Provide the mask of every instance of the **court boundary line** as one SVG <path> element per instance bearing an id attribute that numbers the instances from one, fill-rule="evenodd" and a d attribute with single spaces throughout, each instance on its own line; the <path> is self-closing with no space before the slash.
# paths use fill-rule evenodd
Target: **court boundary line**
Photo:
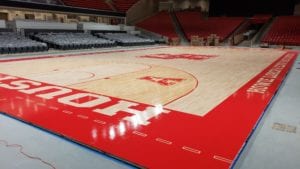
<path id="1" fill-rule="evenodd" d="M 67 54 L 63 54 L 45 55 L 39 55 L 31 57 L 21 58 L 16 58 L 6 59 L 0 60 L 0 63 L 13 62 L 21 61 L 34 60 L 45 59 L 56 58 L 73 57 L 89 55 L 103 54 L 110 53 L 115 53 L 130 52 L 139 51 L 155 49 L 167 48 L 171 48 L 173 47 L 165 46 L 161 46 L 157 47 L 151 48 L 146 48 L 130 49 L 126 50 L 122 49 L 123 50 L 107 51 L 103 51 L 89 52 L 75 53 Z"/>

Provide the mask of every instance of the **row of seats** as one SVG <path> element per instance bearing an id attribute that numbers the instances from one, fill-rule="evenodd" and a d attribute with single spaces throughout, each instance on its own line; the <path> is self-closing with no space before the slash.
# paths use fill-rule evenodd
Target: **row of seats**
<path id="1" fill-rule="evenodd" d="M 101 10 L 112 10 L 110 6 L 104 1 L 106 0 L 61 0 L 63 1 L 65 5 L 76 7 L 87 8 Z"/>
<path id="2" fill-rule="evenodd" d="M 47 44 L 40 42 L 35 41 L 23 36 L 19 35 L 15 33 L 9 32 L 1 32 L 0 35 L 0 40 L 1 38 L 0 45 L 0 52 L 1 54 L 12 53 L 17 53 L 32 52 L 47 51 L 48 49 L 48 48 Z"/>
<path id="3" fill-rule="evenodd" d="M 124 33 L 102 33 L 94 34 L 99 37 L 94 36 L 90 34 L 82 33 L 73 33 L 69 32 L 57 33 L 39 33 L 31 35 L 31 39 L 17 34 L 12 32 L 0 32 L 0 54 L 13 53 L 35 52 L 42 51 L 46 51 L 50 47 L 57 49 L 67 50 L 76 49 L 94 48 L 107 47 L 113 47 L 119 45 L 125 46 L 142 45 L 150 45 L 155 44 L 155 40 L 147 39 L 149 38 L 142 37 L 142 35 L 138 36 L 133 35 Z"/>
<path id="4" fill-rule="evenodd" d="M 155 44 L 155 42 L 154 40 L 138 37 L 137 36 L 125 33 L 98 33 L 97 36 L 101 38 L 104 38 L 115 41 L 118 45 L 125 46 L 129 46 L 146 45 L 150 45 Z"/>
<path id="5" fill-rule="evenodd" d="M 199 36 L 199 32 L 201 28 L 200 26 L 202 26 L 200 23 L 201 20 L 203 19 L 200 12 L 192 11 L 180 11 L 175 13 L 178 21 L 179 22 L 186 37 L 189 41 L 191 41 L 191 37 L 194 36 Z M 194 22 L 191 22 L 192 21 Z"/>
<path id="6" fill-rule="evenodd" d="M 276 18 L 267 34 L 263 37 L 262 42 L 278 45 L 300 45 L 300 16 L 281 16 Z"/>
<path id="7" fill-rule="evenodd" d="M 219 38 L 220 36 L 220 41 L 222 41 L 229 37 L 245 20 L 245 18 L 239 17 L 210 17 L 207 19 L 202 18 L 202 17 L 199 12 L 193 11 L 178 11 L 180 12 L 176 12 L 176 16 L 186 36 L 190 41 L 192 35 L 193 36 L 197 36 L 204 37 L 204 40 L 205 39 L 212 34 L 216 34 Z"/>
<path id="8" fill-rule="evenodd" d="M 90 34 L 82 33 L 40 33 L 35 35 L 34 34 L 34 38 L 38 40 L 46 43 L 51 47 L 58 49 L 66 50 L 75 49 L 95 48 L 106 47 L 112 47 L 117 45 L 114 41 L 101 38 L 98 38 Z"/>
<path id="9" fill-rule="evenodd" d="M 178 38 L 178 35 L 177 35 L 173 25 L 171 16 L 170 16 L 169 12 L 163 11 L 161 11 L 155 15 L 144 20 L 136 25 L 137 26 L 146 30 L 162 35 L 167 37 L 170 39 L 174 38 Z"/>
<path id="10" fill-rule="evenodd" d="M 155 36 L 148 34 L 141 34 L 137 36 L 139 36 L 139 37 L 153 40 L 153 42 L 154 40 L 156 44 L 157 43 L 161 44 L 166 43 L 165 39 L 163 37 L 159 36 Z"/>
<path id="11" fill-rule="evenodd" d="M 212 34 L 216 34 L 220 39 L 222 41 L 229 37 L 245 20 L 245 18 L 239 17 L 211 17 L 207 19 L 204 19 L 199 12 L 193 11 L 180 11 L 175 13 L 178 20 L 183 30 L 186 37 L 190 40 L 192 36 L 198 36 L 206 38 Z M 178 37 L 172 22 L 172 19 L 169 13 L 165 11 L 162 11 L 151 17 L 144 20 L 136 25 L 136 26 L 161 35 L 168 37 L 169 39 Z"/>

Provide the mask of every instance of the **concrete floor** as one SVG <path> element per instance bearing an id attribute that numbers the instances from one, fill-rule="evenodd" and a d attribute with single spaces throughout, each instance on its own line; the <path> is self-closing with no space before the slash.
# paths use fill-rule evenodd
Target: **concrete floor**
<path id="1" fill-rule="evenodd" d="M 0 169 L 85 169 L 125 169 L 134 168 L 127 164 L 102 154 L 83 147 L 59 137 L 11 118 L 0 114 Z"/>
<path id="2" fill-rule="evenodd" d="M 299 104 L 300 102 L 300 68 L 300 57 L 299 57 L 286 79 L 281 88 L 269 107 L 254 133 L 253 134 L 241 155 L 236 164 L 235 169 L 296 169 L 300 168 L 300 112 Z"/>

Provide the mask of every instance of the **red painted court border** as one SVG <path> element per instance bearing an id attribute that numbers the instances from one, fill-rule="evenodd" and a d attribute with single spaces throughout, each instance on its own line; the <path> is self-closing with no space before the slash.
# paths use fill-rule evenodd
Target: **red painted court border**
<path id="1" fill-rule="evenodd" d="M 252 130 L 247 138 L 245 142 L 242 146 L 240 150 L 237 154 L 230 167 L 230 168 L 234 168 L 237 163 L 237 162 L 242 154 L 242 153 L 248 144 L 248 142 L 253 134 L 256 130 L 258 126 L 266 112 L 270 105 L 270 104 L 276 96 L 278 94 L 278 90 L 282 87 L 282 85 L 284 82 L 287 76 L 290 71 L 290 70 L 293 65 L 293 64 L 297 58 L 297 56 L 299 53 L 298 51 L 288 50 L 290 51 L 286 53 L 294 53 L 294 60 L 289 69 L 286 73 L 282 80 L 278 86 L 278 87 L 266 106 L 264 110 L 258 119 Z"/>
<path id="2" fill-rule="evenodd" d="M 0 109 L 9 115 L 50 131 L 97 150 L 102 151 L 130 162 L 149 168 L 209 168 L 211 169 L 228 168 L 249 136 L 250 133 L 277 90 L 296 58 L 296 53 L 289 52 L 285 54 L 227 99 L 205 116 L 201 117 L 191 115 L 180 112 L 170 110 L 171 112 L 167 114 L 161 114 L 155 118 L 151 119 L 151 124 L 147 126 L 141 126 L 133 127 L 132 124 L 124 122 L 120 117 L 126 115 L 120 111 L 116 116 L 109 118 L 99 114 L 92 113 L 85 109 L 75 109 L 66 105 L 61 105 L 54 101 L 47 101 L 35 96 L 22 94 L 16 91 L 0 88 L 0 92 L 3 96 L 0 100 Z M 247 90 L 269 71 L 284 59 L 289 57 L 290 58 L 277 77 L 265 94 L 252 93 L 248 93 Z M 125 127 L 125 133 L 121 134 L 117 130 L 123 122 Z M 91 132 L 95 129 L 102 134 L 95 138 Z M 115 138 L 110 138 L 110 131 L 115 131 Z M 140 104 L 137 109 L 142 109 L 148 105 Z M 57 110 L 50 108 L 56 106 Z M 116 98 L 110 98 L 117 100 L 123 100 Z M 33 109 L 38 106 L 37 110 Z M 0 77 L 4 77 L 3 73 Z"/>

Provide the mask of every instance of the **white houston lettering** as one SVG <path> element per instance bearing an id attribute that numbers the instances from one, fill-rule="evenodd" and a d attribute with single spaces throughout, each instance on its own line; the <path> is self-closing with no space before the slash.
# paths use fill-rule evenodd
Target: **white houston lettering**
<path id="1" fill-rule="evenodd" d="M 109 116 L 113 116 L 120 112 L 124 112 L 130 114 L 122 119 L 131 122 L 134 126 L 141 125 L 150 125 L 150 119 L 154 118 L 163 113 L 170 113 L 170 111 L 163 109 L 162 105 L 152 106 L 147 106 L 140 103 L 136 103 L 128 101 L 123 100 L 119 100 L 117 103 L 113 103 L 109 105 L 106 104 L 105 109 L 100 106 L 105 103 L 110 103 L 113 99 L 107 96 L 106 96 L 89 93 L 76 93 L 71 89 L 63 87 L 57 86 L 47 85 L 42 83 L 29 80 L 20 80 L 16 77 L 11 76 L 1 77 L 0 78 L 0 87 L 13 90 L 17 90 L 22 93 L 29 94 L 35 94 L 35 96 L 46 99 L 53 99 L 56 97 L 58 97 L 56 102 L 78 108 L 91 108 L 87 109 L 97 113 Z M 133 108 L 135 106 L 141 106 L 145 109 L 139 110 Z M 6 84 L 1 82 L 6 80 L 14 80 Z M 124 132 L 124 126 L 120 126 L 120 131 Z"/>
<path id="2" fill-rule="evenodd" d="M 160 106 L 152 107 L 148 107 L 144 110 L 140 111 L 129 107 L 140 105 L 139 104 L 126 101 L 119 101 L 118 103 L 112 106 L 102 109 L 98 109 L 92 110 L 95 112 L 106 115 L 111 116 L 115 115 L 120 111 L 126 112 L 132 114 L 133 114 L 133 116 L 129 116 L 124 118 L 124 120 L 130 121 L 130 122 L 142 125 L 147 125 L 151 123 L 147 121 L 154 117 L 155 117 L 162 113 L 169 113 L 170 111 L 165 110 Z"/>
<path id="3" fill-rule="evenodd" d="M 107 102 L 112 100 L 108 97 L 102 96 L 94 94 L 86 93 L 77 93 L 79 94 L 74 94 L 66 97 L 60 98 L 59 97 L 58 102 L 72 106 L 82 108 L 89 108 L 94 107 Z M 74 100 L 83 98 L 86 97 L 91 97 L 95 98 L 88 101 L 82 103 L 78 103 L 74 102 Z"/>
<path id="4" fill-rule="evenodd" d="M 28 80 L 17 80 L 19 81 L 14 81 L 9 84 L 4 84 L 0 83 L 0 87 L 13 90 L 18 90 L 27 89 L 31 87 L 32 85 L 35 86 L 40 86 L 41 84 L 41 83 Z"/>
<path id="5" fill-rule="evenodd" d="M 36 96 L 47 99 L 51 99 L 55 97 L 56 96 L 62 95 L 65 94 L 70 93 L 73 91 L 70 89 L 57 86 L 43 86 L 45 87 L 33 88 L 35 89 L 20 90 L 20 92 L 28 94 L 32 94 L 40 92 L 44 92 L 50 90 L 57 90 L 55 91 L 54 91 L 42 94 L 36 95 Z"/>

